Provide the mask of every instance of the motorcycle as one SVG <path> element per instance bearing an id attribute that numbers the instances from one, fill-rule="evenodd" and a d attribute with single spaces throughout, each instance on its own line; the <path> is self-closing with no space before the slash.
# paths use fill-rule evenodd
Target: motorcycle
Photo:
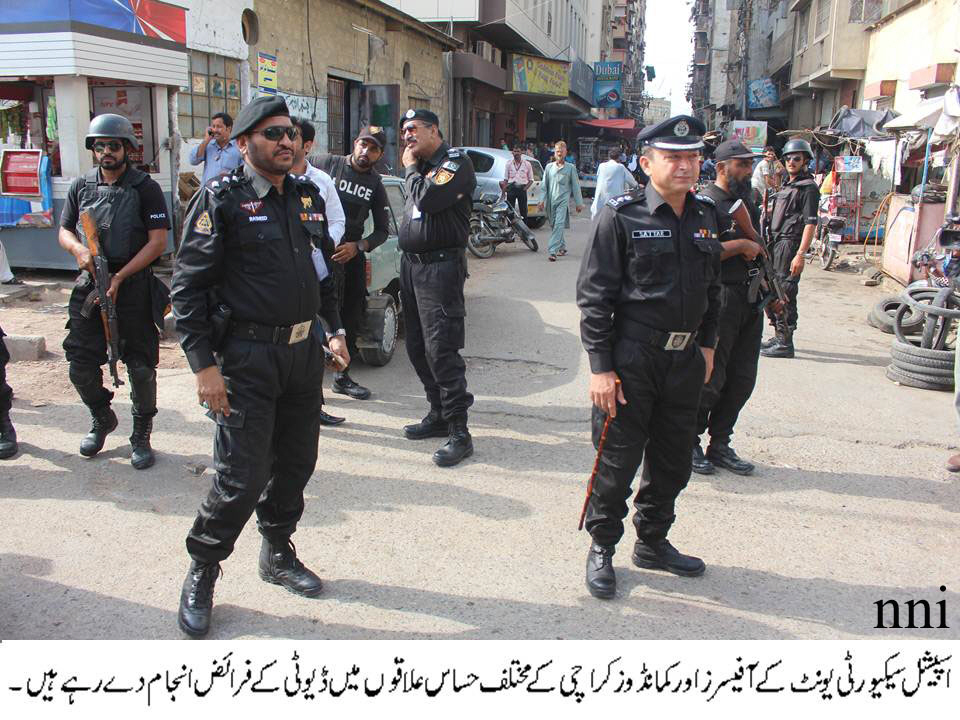
<path id="1" fill-rule="evenodd" d="M 826 204 L 822 200 L 818 219 L 817 234 L 815 240 L 811 247 L 812 254 L 818 257 L 822 269 L 829 270 L 833 265 L 839 255 L 839 249 L 843 239 L 843 231 L 846 226 L 846 219 L 842 216 L 831 214 Z"/>
<path id="2" fill-rule="evenodd" d="M 492 257 L 498 244 L 512 243 L 519 239 L 532 251 L 538 251 L 538 243 L 533 233 L 527 226 L 511 204 L 505 201 L 503 192 L 498 196 L 492 193 L 487 193 L 474 200 L 467 246 L 471 253 L 480 259 Z"/>

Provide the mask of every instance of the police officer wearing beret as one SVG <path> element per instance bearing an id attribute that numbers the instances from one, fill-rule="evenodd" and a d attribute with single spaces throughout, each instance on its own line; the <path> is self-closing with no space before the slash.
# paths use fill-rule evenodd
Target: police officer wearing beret
<path id="1" fill-rule="evenodd" d="M 721 254 L 722 308 L 718 325 L 718 339 L 712 376 L 702 392 L 697 427 L 698 436 L 709 430 L 710 442 L 705 454 L 698 439 L 693 448 L 693 472 L 712 475 L 718 465 L 740 475 L 750 475 L 755 465 L 739 457 L 730 445 L 735 423 L 755 387 L 763 327 L 763 316 L 759 309 L 759 272 L 754 261 L 765 250 L 761 245 L 734 232 L 729 216 L 732 207 L 739 199 L 745 205 L 755 229 L 760 227 L 760 211 L 754 202 L 751 182 L 754 154 L 738 140 L 732 139 L 719 144 L 714 152 L 716 180 L 701 190 L 702 194 L 715 202 L 721 226 Z"/>
<path id="2" fill-rule="evenodd" d="M 606 435 L 584 523 L 592 538 L 586 565 L 586 585 L 595 598 L 613 598 L 617 585 L 611 558 L 622 535 L 630 488 L 641 462 L 645 462 L 635 499 L 634 523 L 638 536 L 631 559 L 637 567 L 663 569 L 679 575 L 694 576 L 704 573 L 703 560 L 680 553 L 666 538 L 675 517 L 675 500 L 689 480 L 700 392 L 711 374 L 720 308 L 720 254 L 717 209 L 712 201 L 691 192 L 698 178 L 704 125 L 693 117 L 681 115 L 644 129 L 638 139 L 646 143 L 640 162 L 650 181 L 646 187 L 614 198 L 604 206 L 592 228 L 578 278 L 577 301 L 582 313 L 580 335 L 590 361 L 593 441 L 598 446 L 606 424 Z"/>
<path id="3" fill-rule="evenodd" d="M 155 460 L 150 441 L 157 394 L 156 367 L 159 361 L 159 327 L 168 302 L 168 292 L 149 267 L 165 251 L 169 224 L 166 201 L 159 184 L 147 174 L 130 165 L 129 153 L 140 145 L 128 118 L 114 114 L 102 114 L 92 119 L 84 144 L 94 152 L 99 164 L 71 183 L 60 219 L 59 244 L 74 257 L 81 272 L 68 304 L 68 333 L 63 342 L 71 381 L 92 416 L 92 426 L 78 448 L 82 456 L 93 457 L 103 448 L 107 435 L 118 427 L 118 418 L 110 406 L 114 394 L 103 386 L 102 366 L 108 361 L 106 336 L 99 312 L 93 303 L 97 297 L 90 246 L 78 238 L 79 217 L 84 211 L 90 214 L 98 229 L 100 254 L 107 258 L 111 281 L 107 293 L 115 303 L 119 327 L 120 358 L 126 367 L 132 406 L 131 463 L 137 470 L 151 467 Z"/>
<path id="4" fill-rule="evenodd" d="M 400 284 L 406 331 L 405 342 L 409 357 L 425 389 L 430 411 L 421 422 L 404 426 L 405 437 L 414 440 L 447 436 L 447 443 L 434 453 L 433 460 L 439 466 L 453 466 L 473 453 L 472 439 L 467 426 L 467 414 L 474 398 L 467 390 L 464 361 L 459 353 L 465 341 L 465 309 L 463 288 L 466 275 L 465 249 L 476 182 L 473 165 L 469 158 L 443 141 L 437 116 L 429 110 L 410 110 L 402 117 L 401 134 L 405 148 L 401 159 L 405 169 L 406 201 L 398 244 L 402 252 Z"/>
<path id="5" fill-rule="evenodd" d="M 793 336 L 798 320 L 797 298 L 799 281 L 805 264 L 805 255 L 811 245 L 818 222 L 819 191 L 813 177 L 808 170 L 808 164 L 813 158 L 813 152 L 809 142 L 793 137 L 784 146 L 782 156 L 789 178 L 774 196 L 769 210 L 772 245 L 772 263 L 781 280 L 787 299 L 783 321 L 768 310 L 768 315 L 775 328 L 775 335 L 762 345 L 761 354 L 767 357 L 794 358 Z"/>
<path id="6" fill-rule="evenodd" d="M 319 312 L 328 325 L 330 350 L 349 362 L 329 267 L 332 244 L 326 227 L 324 202 L 318 188 L 305 176 L 290 175 L 298 129 L 291 122 L 284 98 L 258 97 L 240 111 L 232 132 L 246 161 L 241 168 L 208 182 L 194 197 L 189 206 L 173 284 L 173 305 L 181 344 L 197 382 L 198 399 L 216 423 L 213 484 L 185 541 L 192 562 L 183 585 L 178 616 L 179 627 L 190 636 L 205 636 L 210 626 L 213 591 L 222 560 L 229 556 L 244 525 L 255 510 L 263 541 L 259 559 L 260 578 L 308 598 L 321 593 L 321 580 L 300 562 L 290 538 L 304 509 L 303 490 L 314 469 L 318 452 L 320 397 L 324 358 L 317 318 Z"/>

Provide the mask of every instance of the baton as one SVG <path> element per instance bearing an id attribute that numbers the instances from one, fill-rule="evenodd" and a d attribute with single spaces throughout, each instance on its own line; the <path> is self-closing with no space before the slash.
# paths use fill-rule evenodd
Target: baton
<path id="1" fill-rule="evenodd" d="M 604 447 L 610 422 L 612 416 L 607 414 L 598 444 L 597 453 L 592 471 L 587 486 L 586 495 L 581 513 L 579 518 L 578 531 L 583 529 L 585 517 L 588 506 L 592 493 L 595 478 L 599 469 L 600 458 Z M 618 378 L 616 382 L 616 387 L 620 387 L 620 381 Z M 616 403 L 616 395 L 614 399 Z"/>

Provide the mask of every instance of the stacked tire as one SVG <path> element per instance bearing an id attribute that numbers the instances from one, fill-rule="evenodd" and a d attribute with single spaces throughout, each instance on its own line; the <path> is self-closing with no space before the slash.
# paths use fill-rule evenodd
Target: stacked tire
<path id="1" fill-rule="evenodd" d="M 886 377 L 899 384 L 922 389 L 949 391 L 954 390 L 954 374 L 955 350 L 951 346 L 952 332 L 960 313 L 960 297 L 950 288 L 916 288 L 901 297 L 901 305 L 894 311 L 893 330 L 896 338 L 891 349 L 891 364 L 887 366 Z M 919 314 L 921 321 L 917 324 L 916 319 Z"/>

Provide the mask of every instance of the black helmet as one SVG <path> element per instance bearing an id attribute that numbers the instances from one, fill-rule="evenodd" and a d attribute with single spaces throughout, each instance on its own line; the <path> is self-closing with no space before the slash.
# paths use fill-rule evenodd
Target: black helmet
<path id="1" fill-rule="evenodd" d="M 781 154 L 784 155 L 799 152 L 806 153 L 808 157 L 812 159 L 814 155 L 813 151 L 810 145 L 807 141 L 800 138 L 792 138 L 784 146 Z"/>
<path id="2" fill-rule="evenodd" d="M 129 142 L 132 148 L 139 148 L 139 142 L 135 135 L 133 126 L 127 118 L 116 114 L 104 114 L 94 117 L 90 124 L 88 133 L 85 139 L 85 145 L 88 150 L 92 149 L 95 140 L 101 138 L 117 138 Z"/>

